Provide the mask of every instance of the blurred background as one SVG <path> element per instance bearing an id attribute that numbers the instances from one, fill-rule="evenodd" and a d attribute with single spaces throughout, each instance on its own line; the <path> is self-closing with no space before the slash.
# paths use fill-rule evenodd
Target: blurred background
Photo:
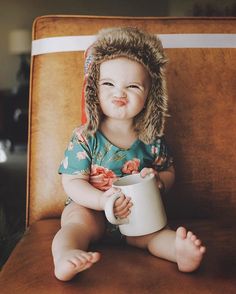
<path id="1" fill-rule="evenodd" d="M 138 0 L 140 1 L 132 0 L 73 0 L 0 0 L 0 34 L 1 38 L 0 47 L 0 268 L 4 263 L 24 231 L 26 185 L 27 141 L 28 102 L 30 65 L 31 37 L 31 30 L 33 21 L 37 16 L 54 14 L 129 16 L 164 16 L 181 17 L 192 16 L 196 17 L 203 16 L 214 16 L 218 17 L 223 16 L 229 17 L 236 16 L 236 0 Z"/>

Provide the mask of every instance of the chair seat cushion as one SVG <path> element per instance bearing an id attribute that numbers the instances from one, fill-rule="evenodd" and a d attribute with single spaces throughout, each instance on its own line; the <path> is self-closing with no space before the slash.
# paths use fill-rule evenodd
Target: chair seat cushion
<path id="1" fill-rule="evenodd" d="M 71 293 L 100 293 L 143 293 L 186 293 L 197 294 L 212 293 L 217 294 L 228 293 L 236 293 L 236 284 L 235 280 L 236 274 L 236 244 L 235 227 L 233 228 L 231 223 L 218 224 L 216 221 L 207 221 L 203 220 L 177 222 L 198 234 L 207 246 L 207 252 L 204 260 L 201 266 L 196 272 L 189 274 L 182 273 L 178 271 L 176 264 L 154 257 L 144 250 L 139 249 L 125 245 L 120 245 L 109 242 L 101 242 L 92 246 L 102 254 L 102 259 L 90 269 L 81 273 L 69 282 L 60 282 L 54 277 L 53 270 L 53 263 L 51 253 L 51 242 L 60 225 L 59 219 L 49 219 L 36 222 L 27 230 L 24 236 L 18 244 L 1 272 L 0 279 L 0 285 L 1 293 L 25 293 L 23 294 L 32 293 Z M 172 228 L 177 228 L 177 223 L 171 223 Z"/>

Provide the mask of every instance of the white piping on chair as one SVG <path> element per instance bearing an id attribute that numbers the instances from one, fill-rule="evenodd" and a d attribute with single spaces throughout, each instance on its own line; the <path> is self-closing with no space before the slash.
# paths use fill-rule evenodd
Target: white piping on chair
<path id="1" fill-rule="evenodd" d="M 236 34 L 160 34 L 158 35 L 162 42 L 164 48 L 236 48 Z M 95 35 L 88 35 L 84 36 L 72 36 L 56 37 L 44 38 L 32 41 L 32 56 L 43 54 L 59 52 L 84 51 L 95 41 L 96 37 Z"/>

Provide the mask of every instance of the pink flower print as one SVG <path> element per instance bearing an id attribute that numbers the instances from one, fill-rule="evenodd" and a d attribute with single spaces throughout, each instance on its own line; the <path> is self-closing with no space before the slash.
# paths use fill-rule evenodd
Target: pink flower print
<path id="1" fill-rule="evenodd" d="M 140 160 L 136 158 L 132 159 L 134 160 L 130 160 L 125 163 L 122 169 L 122 172 L 126 174 L 131 174 L 138 173 L 139 171 L 138 169 L 140 165 Z"/>
<path id="2" fill-rule="evenodd" d="M 82 160 L 86 158 L 87 156 L 86 152 L 84 151 L 80 151 L 82 152 L 78 152 L 76 155 L 77 159 Z"/>
<path id="3" fill-rule="evenodd" d="M 151 149 L 151 153 L 153 154 L 157 154 L 158 152 L 158 148 L 156 146 L 152 146 Z"/>
<path id="4" fill-rule="evenodd" d="M 112 185 L 115 180 L 117 180 L 117 177 L 113 171 L 108 169 L 101 166 L 96 165 L 92 165 L 91 168 L 90 179 L 90 183 L 96 188 L 100 190 L 105 191 L 109 189 Z"/>

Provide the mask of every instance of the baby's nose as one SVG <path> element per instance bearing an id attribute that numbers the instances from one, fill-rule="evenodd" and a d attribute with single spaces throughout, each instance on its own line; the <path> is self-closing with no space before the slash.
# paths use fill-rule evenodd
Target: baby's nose
<path id="1" fill-rule="evenodd" d="M 120 98 L 125 98 L 127 96 L 125 90 L 121 87 L 116 87 L 114 92 L 114 96 Z"/>

